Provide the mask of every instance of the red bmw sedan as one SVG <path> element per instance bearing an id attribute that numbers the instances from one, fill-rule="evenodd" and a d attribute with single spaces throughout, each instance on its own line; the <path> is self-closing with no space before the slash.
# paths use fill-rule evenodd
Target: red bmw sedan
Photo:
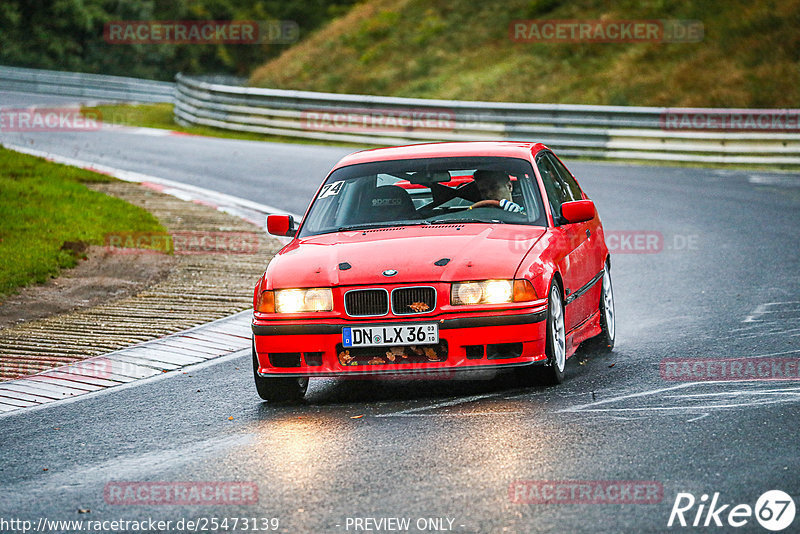
<path id="1" fill-rule="evenodd" d="M 347 155 L 329 172 L 297 229 L 290 215 L 271 215 L 266 219 L 269 233 L 292 239 L 272 260 L 254 290 L 253 365 L 257 393 L 267 401 L 297 400 L 305 396 L 309 377 L 431 372 L 511 367 L 526 381 L 555 384 L 563 381 L 565 364 L 581 343 L 590 339 L 603 351 L 614 348 L 615 326 L 610 258 L 597 210 L 565 165 L 543 144 L 515 142 L 463 142 L 425 144 L 369 150 Z"/>

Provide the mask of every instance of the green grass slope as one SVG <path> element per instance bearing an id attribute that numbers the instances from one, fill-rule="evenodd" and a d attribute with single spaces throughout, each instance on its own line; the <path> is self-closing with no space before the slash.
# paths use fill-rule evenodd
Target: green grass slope
<path id="1" fill-rule="evenodd" d="M 35 283 L 41 283 L 58 274 L 61 269 L 75 266 L 80 256 L 72 250 L 64 248 L 65 243 L 84 243 L 88 245 L 103 245 L 107 234 L 138 232 L 167 233 L 165 229 L 154 216 L 142 208 L 90 189 L 84 183 L 109 181 L 113 179 L 103 175 L 63 165 L 48 162 L 42 159 L 0 148 L 0 297 L 13 292 L 18 288 Z"/>
<path id="2" fill-rule="evenodd" d="M 800 0 L 765 1 L 663 0 L 606 2 L 601 0 L 485 0 L 480 2 L 436 0 L 367 0 L 252 73 L 251 85 L 304 90 L 470 100 L 627 105 L 743 107 L 798 107 L 800 96 Z M 509 37 L 509 23 L 519 19 L 629 20 L 634 19 L 697 19 L 704 24 L 705 38 L 696 43 L 515 43 Z"/>

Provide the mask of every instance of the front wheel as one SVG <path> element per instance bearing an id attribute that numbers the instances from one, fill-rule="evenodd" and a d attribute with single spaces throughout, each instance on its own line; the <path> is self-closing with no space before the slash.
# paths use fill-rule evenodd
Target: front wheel
<path id="1" fill-rule="evenodd" d="M 564 372 L 566 361 L 566 342 L 563 304 L 559 285 L 555 280 L 551 286 L 548 301 L 546 331 L 546 353 L 547 359 L 544 365 L 532 365 L 519 368 L 518 372 L 523 382 L 528 383 L 533 382 L 545 385 L 556 385 L 562 383 L 564 379 Z"/>
<path id="2" fill-rule="evenodd" d="M 255 346 L 253 341 L 252 349 L 253 369 L 256 388 L 259 396 L 264 400 L 272 402 L 296 402 L 303 399 L 307 391 L 309 380 L 308 378 L 287 377 L 263 377 L 258 374 L 258 368 L 259 366 Z"/>
<path id="3" fill-rule="evenodd" d="M 542 381 L 549 385 L 556 385 L 563 382 L 566 359 L 565 323 L 563 305 L 559 286 L 554 282 L 551 287 L 548 303 L 547 328 L 546 353 L 548 357 L 546 365 L 541 368 Z"/>
<path id="4" fill-rule="evenodd" d="M 601 333 L 591 339 L 590 348 L 600 352 L 609 352 L 613 349 L 615 342 L 615 313 L 613 291 L 609 265 L 606 263 L 606 268 L 603 276 L 600 302 L 599 304 Z"/>

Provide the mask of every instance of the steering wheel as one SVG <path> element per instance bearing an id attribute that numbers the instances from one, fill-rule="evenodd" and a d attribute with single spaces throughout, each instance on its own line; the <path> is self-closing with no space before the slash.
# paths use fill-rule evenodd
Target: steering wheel
<path id="1" fill-rule="evenodd" d="M 500 201 L 496 200 L 482 200 L 471 205 L 469 209 L 473 209 L 483 207 L 495 207 L 500 208 Z"/>

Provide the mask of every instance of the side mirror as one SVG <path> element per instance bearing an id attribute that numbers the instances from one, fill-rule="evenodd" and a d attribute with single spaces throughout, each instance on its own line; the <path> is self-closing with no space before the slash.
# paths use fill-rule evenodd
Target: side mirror
<path id="1" fill-rule="evenodd" d="M 577 223 L 592 220 L 595 215 L 595 207 L 593 201 L 589 200 L 581 200 L 568 202 L 561 205 L 561 209 L 562 217 L 569 223 Z"/>
<path id="2" fill-rule="evenodd" d="M 294 218 L 290 215 L 268 215 L 266 222 L 267 232 L 272 235 L 284 237 L 294 237 L 296 233 L 294 226 Z"/>

